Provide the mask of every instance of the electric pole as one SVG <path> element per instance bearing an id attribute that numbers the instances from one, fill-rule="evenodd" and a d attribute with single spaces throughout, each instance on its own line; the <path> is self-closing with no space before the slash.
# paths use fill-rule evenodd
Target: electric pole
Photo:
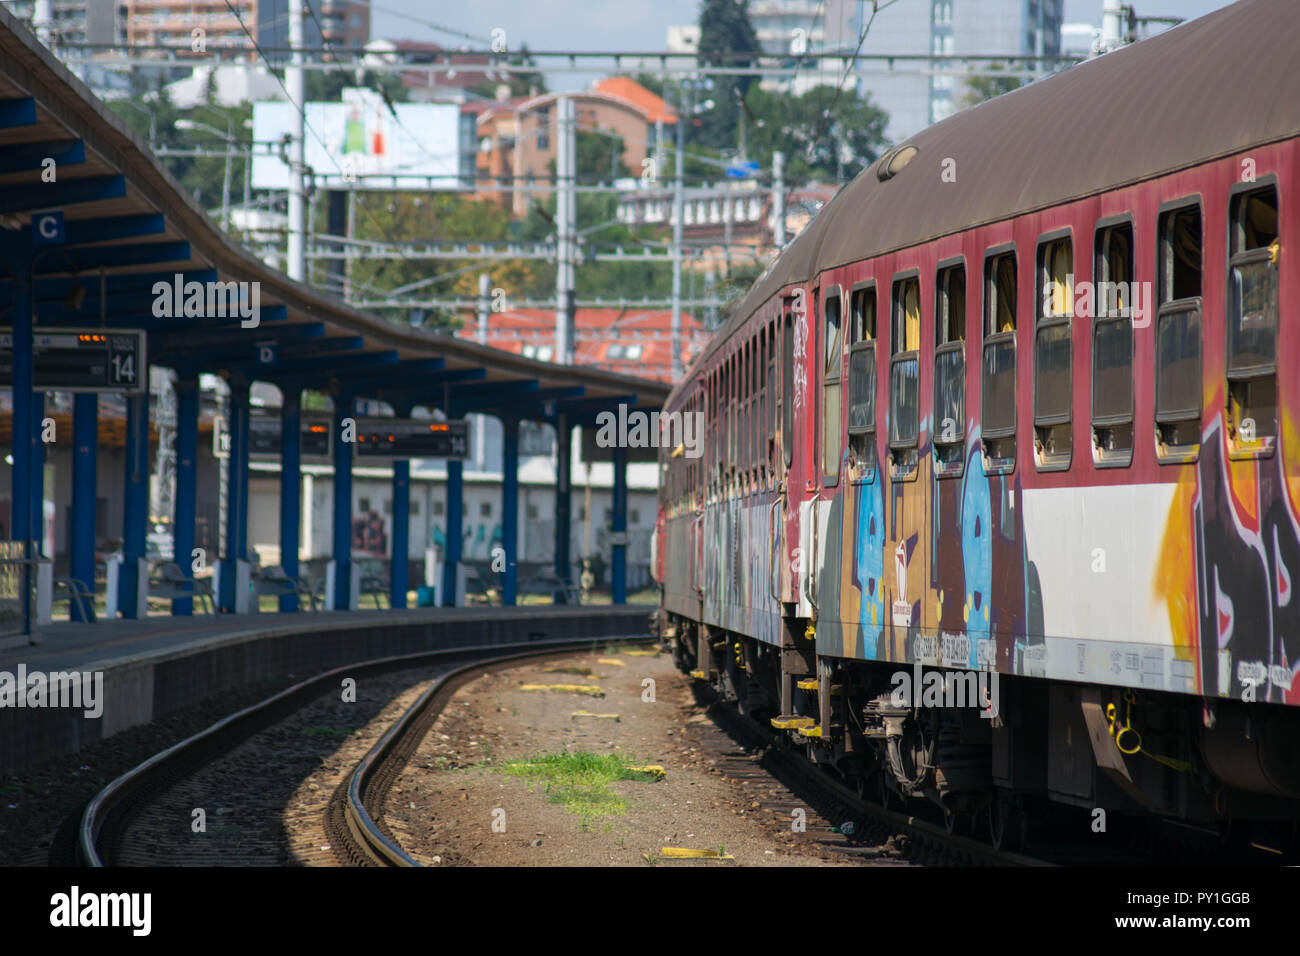
<path id="1" fill-rule="evenodd" d="M 290 61 L 285 74 L 287 91 L 291 106 L 295 111 L 290 148 L 290 176 L 288 202 L 288 224 L 287 272 L 290 278 L 299 282 L 306 281 L 306 211 L 304 181 L 305 159 L 305 90 L 302 47 L 304 43 L 302 3 L 308 0 L 288 0 Z"/>
<path id="2" fill-rule="evenodd" d="M 684 127 L 686 120 L 685 97 L 679 85 L 679 101 L 676 122 L 675 176 L 673 198 L 672 281 L 671 346 L 672 351 L 671 364 L 673 381 L 679 380 L 683 372 L 681 352 L 682 294 L 682 261 L 683 227 Z"/>
<path id="3" fill-rule="evenodd" d="M 575 291 L 576 201 L 575 183 L 576 175 L 576 124 L 574 120 L 575 104 L 571 97 L 564 95 L 557 98 L 556 210 L 557 262 L 556 297 L 556 343 L 554 359 L 557 363 L 569 364 L 573 363 L 576 317 Z"/>
<path id="4" fill-rule="evenodd" d="M 773 242 L 778 252 L 783 249 L 786 242 L 786 214 L 785 189 L 783 177 L 784 157 L 782 151 L 773 151 Z"/>

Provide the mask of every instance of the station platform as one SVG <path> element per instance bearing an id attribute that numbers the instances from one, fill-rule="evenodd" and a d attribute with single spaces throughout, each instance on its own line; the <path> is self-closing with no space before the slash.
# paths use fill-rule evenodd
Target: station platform
<path id="1" fill-rule="evenodd" d="M 20 665 L 27 675 L 78 672 L 85 675 L 86 693 L 95 695 L 92 706 L 59 706 L 17 707 L 9 700 L 0 706 L 0 771 L 12 771 L 69 752 L 219 693 L 287 674 L 306 676 L 353 662 L 435 649 L 567 638 L 614 638 L 646 635 L 653 605 L 539 605 L 241 615 L 162 616 L 95 623 L 56 623 L 42 628 L 39 644 L 0 650 L 0 680 L 16 681 Z"/>

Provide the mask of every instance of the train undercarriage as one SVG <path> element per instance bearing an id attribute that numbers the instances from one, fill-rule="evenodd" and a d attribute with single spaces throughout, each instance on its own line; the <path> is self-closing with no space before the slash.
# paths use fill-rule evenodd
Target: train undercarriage
<path id="1" fill-rule="evenodd" d="M 946 669 L 817 656 L 807 619 L 785 618 L 780 647 L 661 611 L 657 623 L 661 637 L 670 639 L 677 664 L 757 723 L 775 729 L 782 744 L 804 749 L 808 758 L 878 804 L 915 813 L 928 806 L 948 827 L 981 834 L 1000 849 L 1021 849 L 1038 822 L 1105 830 L 1109 820 L 1153 819 L 1210 834 L 1225 842 L 1248 843 L 1294 860 L 1300 852 L 1300 713 L 1284 706 L 1009 676 L 978 680 Z"/>

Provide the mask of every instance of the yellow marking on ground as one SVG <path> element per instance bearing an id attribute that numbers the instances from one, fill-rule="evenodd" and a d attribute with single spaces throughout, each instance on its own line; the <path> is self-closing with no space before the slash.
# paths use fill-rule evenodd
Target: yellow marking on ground
<path id="1" fill-rule="evenodd" d="M 611 658 L 600 658 L 597 662 L 599 663 L 625 667 L 627 662 Z"/>
<path id="2" fill-rule="evenodd" d="M 666 775 L 666 771 L 664 767 L 657 765 L 645 765 L 641 766 L 628 766 L 629 771 L 647 774 L 654 777 L 656 780 L 663 779 Z"/>
<path id="3" fill-rule="evenodd" d="M 619 652 L 629 656 L 655 656 L 660 652 L 657 650 L 628 650 Z"/>
<path id="4" fill-rule="evenodd" d="M 794 715 L 782 715 L 777 717 L 771 718 L 770 722 L 773 727 L 777 729 L 790 730 L 811 726 L 816 722 L 814 718 L 810 717 Z"/>
<path id="5" fill-rule="evenodd" d="M 612 714 L 604 714 L 591 712 L 584 709 L 572 713 L 572 718 L 589 718 L 612 719 L 617 722 L 621 722 L 620 715 L 616 713 Z"/>
<path id="6" fill-rule="evenodd" d="M 522 684 L 519 689 L 523 691 L 549 691 L 559 693 L 573 693 L 604 698 L 605 694 L 602 689 L 588 685 L 564 684 L 545 685 L 541 684 Z"/>
<path id="7" fill-rule="evenodd" d="M 659 856 L 663 859 L 694 859 L 717 860 L 735 860 L 734 856 L 720 852 L 715 849 L 701 849 L 677 847 L 662 847 Z"/>

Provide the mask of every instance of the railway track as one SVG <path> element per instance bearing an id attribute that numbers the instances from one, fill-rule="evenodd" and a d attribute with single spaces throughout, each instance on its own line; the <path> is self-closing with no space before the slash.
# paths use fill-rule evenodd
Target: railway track
<path id="1" fill-rule="evenodd" d="M 167 835 L 141 838 L 142 813 L 246 744 L 261 741 L 261 751 L 245 752 L 232 768 L 225 769 L 226 783 L 249 786 L 238 791 L 262 821 L 274 820 L 278 829 L 293 830 L 278 804 L 285 791 L 275 791 L 274 768 L 265 759 L 284 752 L 284 725 L 322 719 L 302 716 L 348 678 L 374 686 L 370 710 L 360 709 L 359 723 L 373 719 L 403 684 L 382 682 L 405 674 L 404 694 L 410 695 L 410 683 L 427 683 L 414 706 L 397 718 L 374 746 L 331 789 L 320 820 L 298 820 L 298 841 L 316 852 L 297 855 L 297 863 L 329 862 L 349 864 L 406 863 L 391 838 L 371 816 L 372 798 L 381 797 L 437 713 L 459 685 L 488 669 L 509 666 L 517 660 L 568 653 L 593 646 L 592 639 L 508 644 L 422 653 L 384 658 L 338 668 L 310 678 L 229 717 L 163 751 L 114 780 L 88 803 L 79 820 L 76 849 L 78 861 L 88 867 L 161 863 L 153 848 L 161 843 L 174 846 L 176 833 L 188 832 L 188 821 L 169 815 Z M 283 865 L 295 862 L 285 846 L 284 833 L 268 834 L 266 826 L 251 826 L 247 840 L 239 832 L 240 818 L 220 816 L 229 808 L 213 807 L 219 830 L 236 832 L 235 850 L 202 859 L 214 865 Z M 351 727 L 307 727 L 305 733 L 327 737 L 318 748 L 344 755 L 359 729 Z M 297 756 L 300 764 L 313 767 L 323 759 L 311 750 Z M 601 638 L 596 644 L 639 642 L 650 638 Z M 254 797 L 270 787 L 271 796 L 257 801 Z M 195 801 L 180 799 L 178 806 L 187 807 Z M 419 678 L 410 675 L 420 668 L 426 672 Z"/>

